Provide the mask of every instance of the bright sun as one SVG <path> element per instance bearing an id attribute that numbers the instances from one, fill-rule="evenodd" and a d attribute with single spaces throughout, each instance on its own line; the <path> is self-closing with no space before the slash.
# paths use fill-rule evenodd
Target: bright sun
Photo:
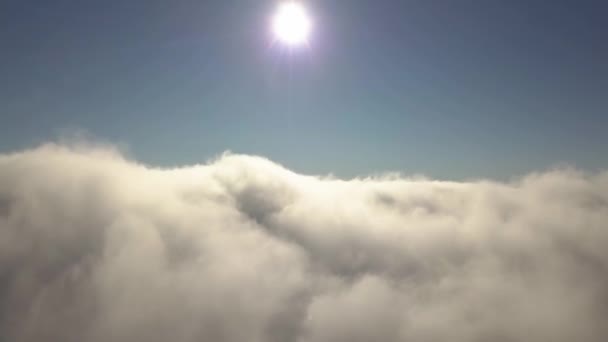
<path id="1" fill-rule="evenodd" d="M 272 29 L 276 39 L 285 44 L 291 46 L 306 44 L 312 28 L 312 24 L 309 16 L 304 6 L 298 2 L 292 1 L 280 3 L 272 21 Z"/>

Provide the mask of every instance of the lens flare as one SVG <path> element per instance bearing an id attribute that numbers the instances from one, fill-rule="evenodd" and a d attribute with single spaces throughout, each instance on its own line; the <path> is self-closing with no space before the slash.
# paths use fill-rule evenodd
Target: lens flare
<path id="1" fill-rule="evenodd" d="M 281 3 L 272 21 L 272 30 L 277 40 L 287 45 L 292 46 L 302 45 L 307 43 L 312 27 L 312 22 L 304 6 L 297 2 L 290 1 Z"/>

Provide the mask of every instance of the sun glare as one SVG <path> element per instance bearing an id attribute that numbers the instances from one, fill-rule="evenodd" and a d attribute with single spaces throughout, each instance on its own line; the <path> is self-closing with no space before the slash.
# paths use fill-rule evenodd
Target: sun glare
<path id="1" fill-rule="evenodd" d="M 276 39 L 281 42 L 287 45 L 292 46 L 302 45 L 307 43 L 312 27 L 312 22 L 304 6 L 300 3 L 293 1 L 288 1 L 280 4 L 274 16 L 272 23 L 272 29 Z"/>

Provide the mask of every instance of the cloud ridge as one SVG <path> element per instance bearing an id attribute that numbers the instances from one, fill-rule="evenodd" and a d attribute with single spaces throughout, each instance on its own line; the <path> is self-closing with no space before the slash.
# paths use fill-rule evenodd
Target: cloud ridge
<path id="1" fill-rule="evenodd" d="M 535 173 L 509 183 L 488 181 L 452 182 L 391 176 L 348 180 L 300 175 L 261 157 L 226 154 L 206 164 L 172 169 L 153 169 L 126 158 L 114 149 L 47 144 L 30 150 L 0 155 L 0 341 L 269 341 L 273 342 L 440 341 L 606 341 L 608 330 L 608 172 L 590 173 L 568 168 Z"/>

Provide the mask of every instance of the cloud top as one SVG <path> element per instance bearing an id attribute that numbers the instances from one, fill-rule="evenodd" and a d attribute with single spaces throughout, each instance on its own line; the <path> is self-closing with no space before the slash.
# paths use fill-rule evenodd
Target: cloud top
<path id="1" fill-rule="evenodd" d="M 608 174 L 565 169 L 532 174 L 510 184 L 487 181 L 452 182 L 394 177 L 345 180 L 300 175 L 260 157 L 227 154 L 205 165 L 171 169 L 153 169 L 127 159 L 112 149 L 48 144 L 35 149 L 0 156 L 0 341 L 215 341 L 219 342 L 496 341 L 606 341 L 608 330 Z"/>

